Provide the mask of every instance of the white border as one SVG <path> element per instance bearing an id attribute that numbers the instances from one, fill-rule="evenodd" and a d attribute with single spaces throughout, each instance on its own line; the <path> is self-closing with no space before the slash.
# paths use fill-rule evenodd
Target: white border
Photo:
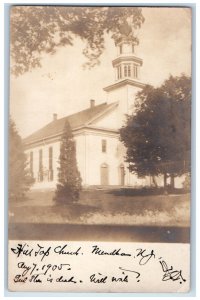
<path id="1" fill-rule="evenodd" d="M 70 3 L 74 5 L 77 4 L 102 4 L 106 5 L 110 4 L 114 4 L 153 5 L 171 5 L 175 4 L 179 6 L 182 5 L 187 5 L 196 4 L 196 55 L 196 67 L 197 65 L 196 76 L 197 87 L 196 96 L 196 141 L 196 179 L 197 183 L 196 192 L 196 212 L 200 212 L 199 195 L 200 195 L 199 191 L 200 185 L 198 182 L 200 166 L 200 161 L 198 153 L 200 153 L 198 128 L 200 128 L 199 105 L 200 98 L 199 95 L 199 87 L 200 83 L 199 72 L 200 60 L 199 56 L 200 50 L 199 41 L 200 31 L 199 33 L 200 23 L 199 19 L 200 17 L 200 4 L 195 1 L 161 1 L 133 1 L 127 0 L 124 2 L 118 0 L 106 2 L 107 1 L 93 1 L 89 0 L 85 1 L 84 0 L 74 1 L 65 1 L 61 0 L 57 2 L 51 0 L 45 1 L 37 1 L 33 0 L 23 1 L 15 1 L 11 1 L 1 2 L 0 7 L 1 16 L 0 21 L 1 38 L 2 42 L 4 38 L 4 4 L 68 4 Z M 199 218 L 197 214 L 197 227 L 197 235 L 196 247 L 197 259 L 196 263 L 197 269 L 197 277 L 196 281 L 197 283 L 196 287 L 197 289 L 195 298 L 199 298 L 200 296 L 199 284 L 200 280 L 199 275 L 199 268 L 200 264 L 199 253 L 200 253 L 198 227 L 199 229 Z M 4 155 L 3 148 L 4 140 L 3 136 L 4 128 L 4 115 L 3 100 L 0 103 L 0 118 L 1 136 L 0 134 L 1 142 L 0 152 L 1 156 L 1 162 L 4 162 Z M 0 267 L 1 270 L 0 275 L 0 299 L 4 298 L 4 282 L 3 277 L 4 255 L 5 255 L 2 244 L 0 247 L 1 256 Z M 1 196 L 0 207 L 0 214 L 1 212 L 0 220 L 1 236 L 4 237 L 4 210 L 3 201 L 4 197 L 3 192 Z M 1 66 L 1 70 L 3 70 L 4 60 L 4 49 L 2 43 L 0 49 Z M 0 179 L 1 185 L 1 191 L 3 191 L 4 173 L 4 169 L 1 163 Z M 0 76 L 2 100 L 5 94 L 3 92 L 4 88 L 3 71 Z M 91 296 L 89 294 L 83 298 L 91 298 L 96 299 L 103 296 L 102 294 L 97 297 Z M 36 297 L 43 299 L 47 299 L 50 297 L 42 297 L 40 292 Z M 127 299 L 128 297 L 121 297 L 115 296 L 119 299 Z M 81 297 L 67 297 L 70 299 L 78 299 Z M 135 297 L 134 298 L 144 299 L 147 297 Z M 57 298 L 60 296 L 56 294 L 56 297 L 52 294 L 53 298 Z M 103 298 L 114 298 L 107 295 Z M 175 297 L 172 296 L 171 299 L 180 298 L 179 296 Z M 187 299 L 194 299 L 194 295 L 193 297 L 187 297 Z M 16 297 L 10 297 L 9 295 L 8 299 L 13 299 Z M 28 299 L 32 299 L 32 297 L 24 296 Z M 7 243 L 6 239 L 3 243 Z M 159 297 L 165 297 L 163 296 L 159 295 Z M 181 295 L 181 298 L 185 297 Z M 195 74 L 192 75 L 195 77 Z"/>

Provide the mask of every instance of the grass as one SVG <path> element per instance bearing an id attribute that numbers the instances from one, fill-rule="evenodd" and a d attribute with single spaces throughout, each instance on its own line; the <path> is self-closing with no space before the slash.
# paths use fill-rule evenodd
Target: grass
<path id="1" fill-rule="evenodd" d="M 185 226 L 189 226 L 190 204 L 189 194 L 181 194 L 179 193 L 170 195 L 156 194 L 152 191 L 153 195 L 147 195 L 147 191 L 143 189 L 139 190 L 128 189 L 124 190 L 120 189 L 116 190 L 82 190 L 79 201 L 74 204 L 68 204 L 63 207 L 54 204 L 53 199 L 54 193 L 51 191 L 30 191 L 25 201 L 15 204 L 10 205 L 10 221 L 13 222 L 54 223 L 87 224 L 115 224 L 132 225 Z"/>

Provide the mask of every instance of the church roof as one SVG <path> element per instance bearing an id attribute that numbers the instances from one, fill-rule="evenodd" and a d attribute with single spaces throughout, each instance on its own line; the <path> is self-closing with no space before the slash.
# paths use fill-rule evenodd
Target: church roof
<path id="1" fill-rule="evenodd" d="M 131 85 L 137 87 L 142 88 L 146 87 L 144 86 L 146 85 L 138 81 L 126 78 L 127 79 L 120 80 L 120 81 L 110 85 L 102 89 L 107 92 L 114 90 L 118 88 L 120 88 L 125 85 Z"/>
<path id="2" fill-rule="evenodd" d="M 117 104 L 115 103 L 108 104 L 106 103 L 102 103 L 102 104 L 94 106 L 89 108 L 73 114 L 62 118 L 54 120 L 42 128 L 27 137 L 23 140 L 24 144 L 29 144 L 48 138 L 55 136 L 62 133 L 63 131 L 66 120 L 68 121 L 72 129 L 73 130 L 77 128 L 84 127 L 82 126 L 86 125 L 92 120 L 100 115 L 104 114 L 105 112 Z"/>

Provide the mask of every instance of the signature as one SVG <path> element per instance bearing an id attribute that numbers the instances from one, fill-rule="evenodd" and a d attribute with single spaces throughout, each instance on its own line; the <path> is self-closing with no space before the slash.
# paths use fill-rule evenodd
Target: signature
<path id="1" fill-rule="evenodd" d="M 162 267 L 163 272 L 164 272 L 163 276 L 162 281 L 166 281 L 170 280 L 175 281 L 180 280 L 180 284 L 182 284 L 182 282 L 186 282 L 187 281 L 183 278 L 182 274 L 182 270 L 178 271 L 179 270 L 173 270 L 175 269 L 171 266 L 170 268 L 168 267 L 166 262 L 163 260 L 161 261 L 160 262 L 160 263 Z"/>

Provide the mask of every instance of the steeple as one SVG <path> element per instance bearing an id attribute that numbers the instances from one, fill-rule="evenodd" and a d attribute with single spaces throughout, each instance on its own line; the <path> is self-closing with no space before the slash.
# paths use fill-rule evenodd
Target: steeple
<path id="1" fill-rule="evenodd" d="M 115 58 L 112 62 L 113 66 L 115 69 L 115 79 L 116 81 L 120 81 L 125 79 L 140 80 L 140 66 L 141 68 L 143 62 L 142 59 L 138 58 L 135 53 L 136 43 L 131 26 L 126 22 L 124 22 L 121 26 L 119 30 L 120 35 L 119 35 L 118 39 L 116 39 L 115 43 L 117 50 L 117 58 Z"/>
<path id="2" fill-rule="evenodd" d="M 117 52 L 117 57 L 111 62 L 115 70 L 115 81 L 111 84 L 102 89 L 107 93 L 107 102 L 110 103 L 114 102 L 118 102 L 118 106 L 119 118 L 124 118 L 124 114 L 128 114 L 132 112 L 137 92 L 146 86 L 140 80 L 140 69 L 143 63 L 142 59 L 137 56 L 135 49 L 138 42 L 133 30 L 126 20 L 121 26 L 115 36 L 115 44 Z"/>

